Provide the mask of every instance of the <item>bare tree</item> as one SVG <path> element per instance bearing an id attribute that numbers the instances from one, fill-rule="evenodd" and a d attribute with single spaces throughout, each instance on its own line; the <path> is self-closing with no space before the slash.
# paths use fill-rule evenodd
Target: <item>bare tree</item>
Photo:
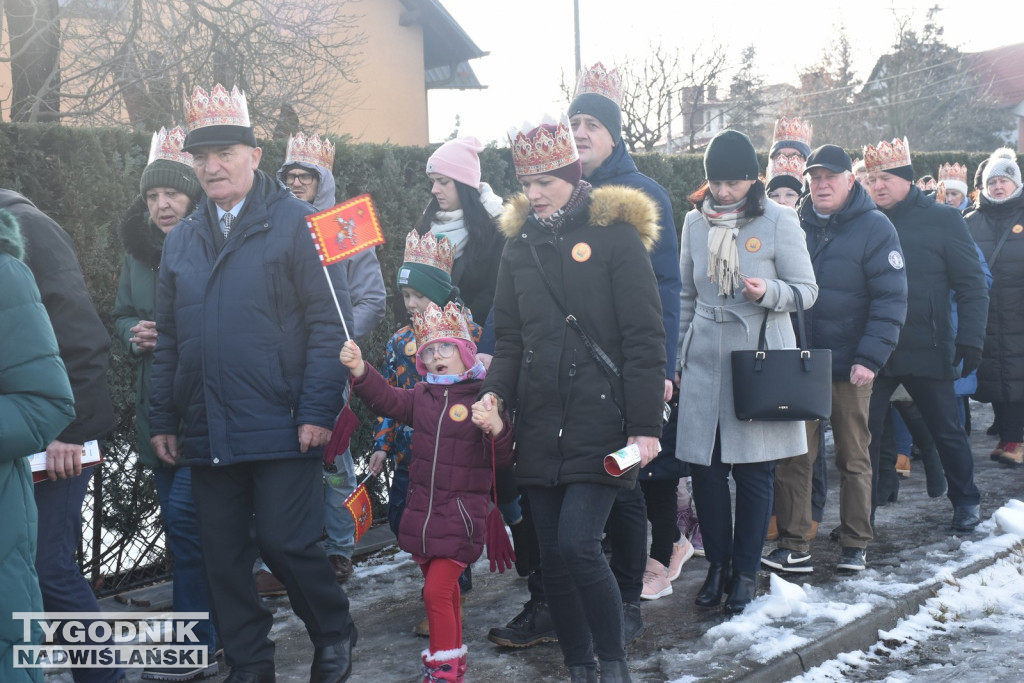
<path id="1" fill-rule="evenodd" d="M 861 82 L 855 76 L 851 46 L 845 27 L 841 24 L 833 28 L 836 38 L 824 50 L 818 61 L 802 70 L 800 74 L 800 91 L 794 102 L 785 107 L 784 114 L 796 115 L 812 122 L 814 126 L 814 139 L 821 144 L 834 144 L 846 147 L 855 147 L 862 144 L 865 130 L 859 113 L 850 109 Z"/>
<path id="2" fill-rule="evenodd" d="M 299 3 L 270 0 L 67 0 L 61 6 L 60 77 L 36 78 L 29 89 L 37 102 L 60 97 L 62 119 L 97 125 L 128 122 L 143 131 L 180 119 L 183 99 L 197 84 L 208 89 L 216 82 L 246 90 L 252 120 L 260 134 L 268 135 L 281 125 L 278 112 L 287 112 L 314 129 L 326 124 L 325 111 L 335 116 L 339 110 L 356 105 L 337 87 L 339 80 L 351 82 L 363 37 L 356 29 L 356 18 L 346 12 L 346 0 L 307 0 Z M 15 0 L 32 5 L 32 0 Z"/>
<path id="3" fill-rule="evenodd" d="M 672 115 L 672 102 L 680 87 L 679 56 L 677 51 L 670 52 L 659 45 L 653 47 L 642 61 L 630 60 L 623 69 L 625 81 L 621 108 L 623 116 L 622 136 L 631 152 L 641 148 L 645 151 L 652 151 L 654 147 L 669 131 Z"/>
<path id="4" fill-rule="evenodd" d="M 7 21 L 12 80 L 11 107 L 11 121 L 56 121 L 60 106 L 59 92 L 60 82 L 59 55 L 59 8 L 57 0 L 0 0 L 0 4 Z"/>
<path id="5" fill-rule="evenodd" d="M 766 123 L 762 114 L 767 104 L 764 93 L 765 77 L 756 67 L 756 47 L 752 44 L 743 49 L 740 67 L 733 75 L 730 83 L 728 107 L 724 112 L 730 126 L 746 133 L 756 148 L 761 149 L 767 148 L 771 140 L 771 131 L 770 124 Z"/>
<path id="6" fill-rule="evenodd" d="M 701 146 L 697 144 L 697 139 L 701 132 L 709 130 L 711 122 L 709 117 L 713 111 L 710 106 L 716 99 L 715 94 L 726 68 L 726 53 L 724 45 L 717 45 L 708 52 L 700 45 L 690 54 L 688 69 L 682 73 L 681 86 L 678 96 L 679 107 L 683 122 L 683 133 L 687 140 L 687 151 L 695 151 Z"/>

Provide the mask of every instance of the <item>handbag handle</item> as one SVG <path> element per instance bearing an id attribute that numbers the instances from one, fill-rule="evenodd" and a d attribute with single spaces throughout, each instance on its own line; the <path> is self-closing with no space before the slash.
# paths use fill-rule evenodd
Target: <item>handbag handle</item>
<path id="1" fill-rule="evenodd" d="M 810 367 L 811 354 L 807 347 L 808 345 L 805 329 L 804 310 L 801 293 L 794 285 L 788 285 L 793 293 L 796 303 L 796 309 L 798 325 L 800 355 L 804 371 L 809 371 Z M 766 328 L 770 312 L 766 307 L 760 330 L 757 351 L 755 355 L 755 369 L 759 369 L 766 356 L 767 345 L 766 338 Z"/>

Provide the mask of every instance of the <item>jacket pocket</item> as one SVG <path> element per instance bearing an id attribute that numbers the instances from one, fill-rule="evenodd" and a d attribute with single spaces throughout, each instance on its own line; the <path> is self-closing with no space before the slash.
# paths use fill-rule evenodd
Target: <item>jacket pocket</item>
<path id="1" fill-rule="evenodd" d="M 694 331 L 694 327 L 692 323 L 688 327 L 680 346 L 677 362 L 680 368 L 685 367 L 688 355 L 688 351 L 692 342 Z"/>
<path id="2" fill-rule="evenodd" d="M 473 540 L 474 524 L 472 518 L 465 506 L 461 498 L 456 498 L 456 502 L 459 513 L 462 519 L 468 540 Z"/>

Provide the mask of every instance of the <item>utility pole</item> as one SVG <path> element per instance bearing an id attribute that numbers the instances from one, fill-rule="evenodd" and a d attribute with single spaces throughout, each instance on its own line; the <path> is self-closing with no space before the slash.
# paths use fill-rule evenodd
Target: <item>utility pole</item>
<path id="1" fill-rule="evenodd" d="M 574 0 L 574 24 L 575 46 L 575 77 L 578 79 L 581 73 L 580 35 L 580 25 L 579 0 Z"/>

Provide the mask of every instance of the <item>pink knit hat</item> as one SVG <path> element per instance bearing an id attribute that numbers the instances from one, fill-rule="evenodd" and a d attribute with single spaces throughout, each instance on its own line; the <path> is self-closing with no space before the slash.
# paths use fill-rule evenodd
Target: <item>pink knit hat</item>
<path id="1" fill-rule="evenodd" d="M 421 350 L 434 343 L 452 343 L 456 345 L 460 358 L 468 371 L 477 363 L 476 358 L 477 348 L 475 343 L 469 340 L 451 337 L 446 338 L 439 338 L 432 340 L 425 345 L 417 349 L 416 358 L 416 367 L 421 377 L 426 377 L 428 373 L 427 369 L 421 358 Z"/>
<path id="2" fill-rule="evenodd" d="M 426 173 L 436 173 L 449 177 L 474 189 L 478 189 L 481 179 L 481 172 L 478 154 L 484 149 L 484 145 L 476 138 L 472 136 L 463 136 L 445 143 L 430 156 L 426 165 Z"/>

